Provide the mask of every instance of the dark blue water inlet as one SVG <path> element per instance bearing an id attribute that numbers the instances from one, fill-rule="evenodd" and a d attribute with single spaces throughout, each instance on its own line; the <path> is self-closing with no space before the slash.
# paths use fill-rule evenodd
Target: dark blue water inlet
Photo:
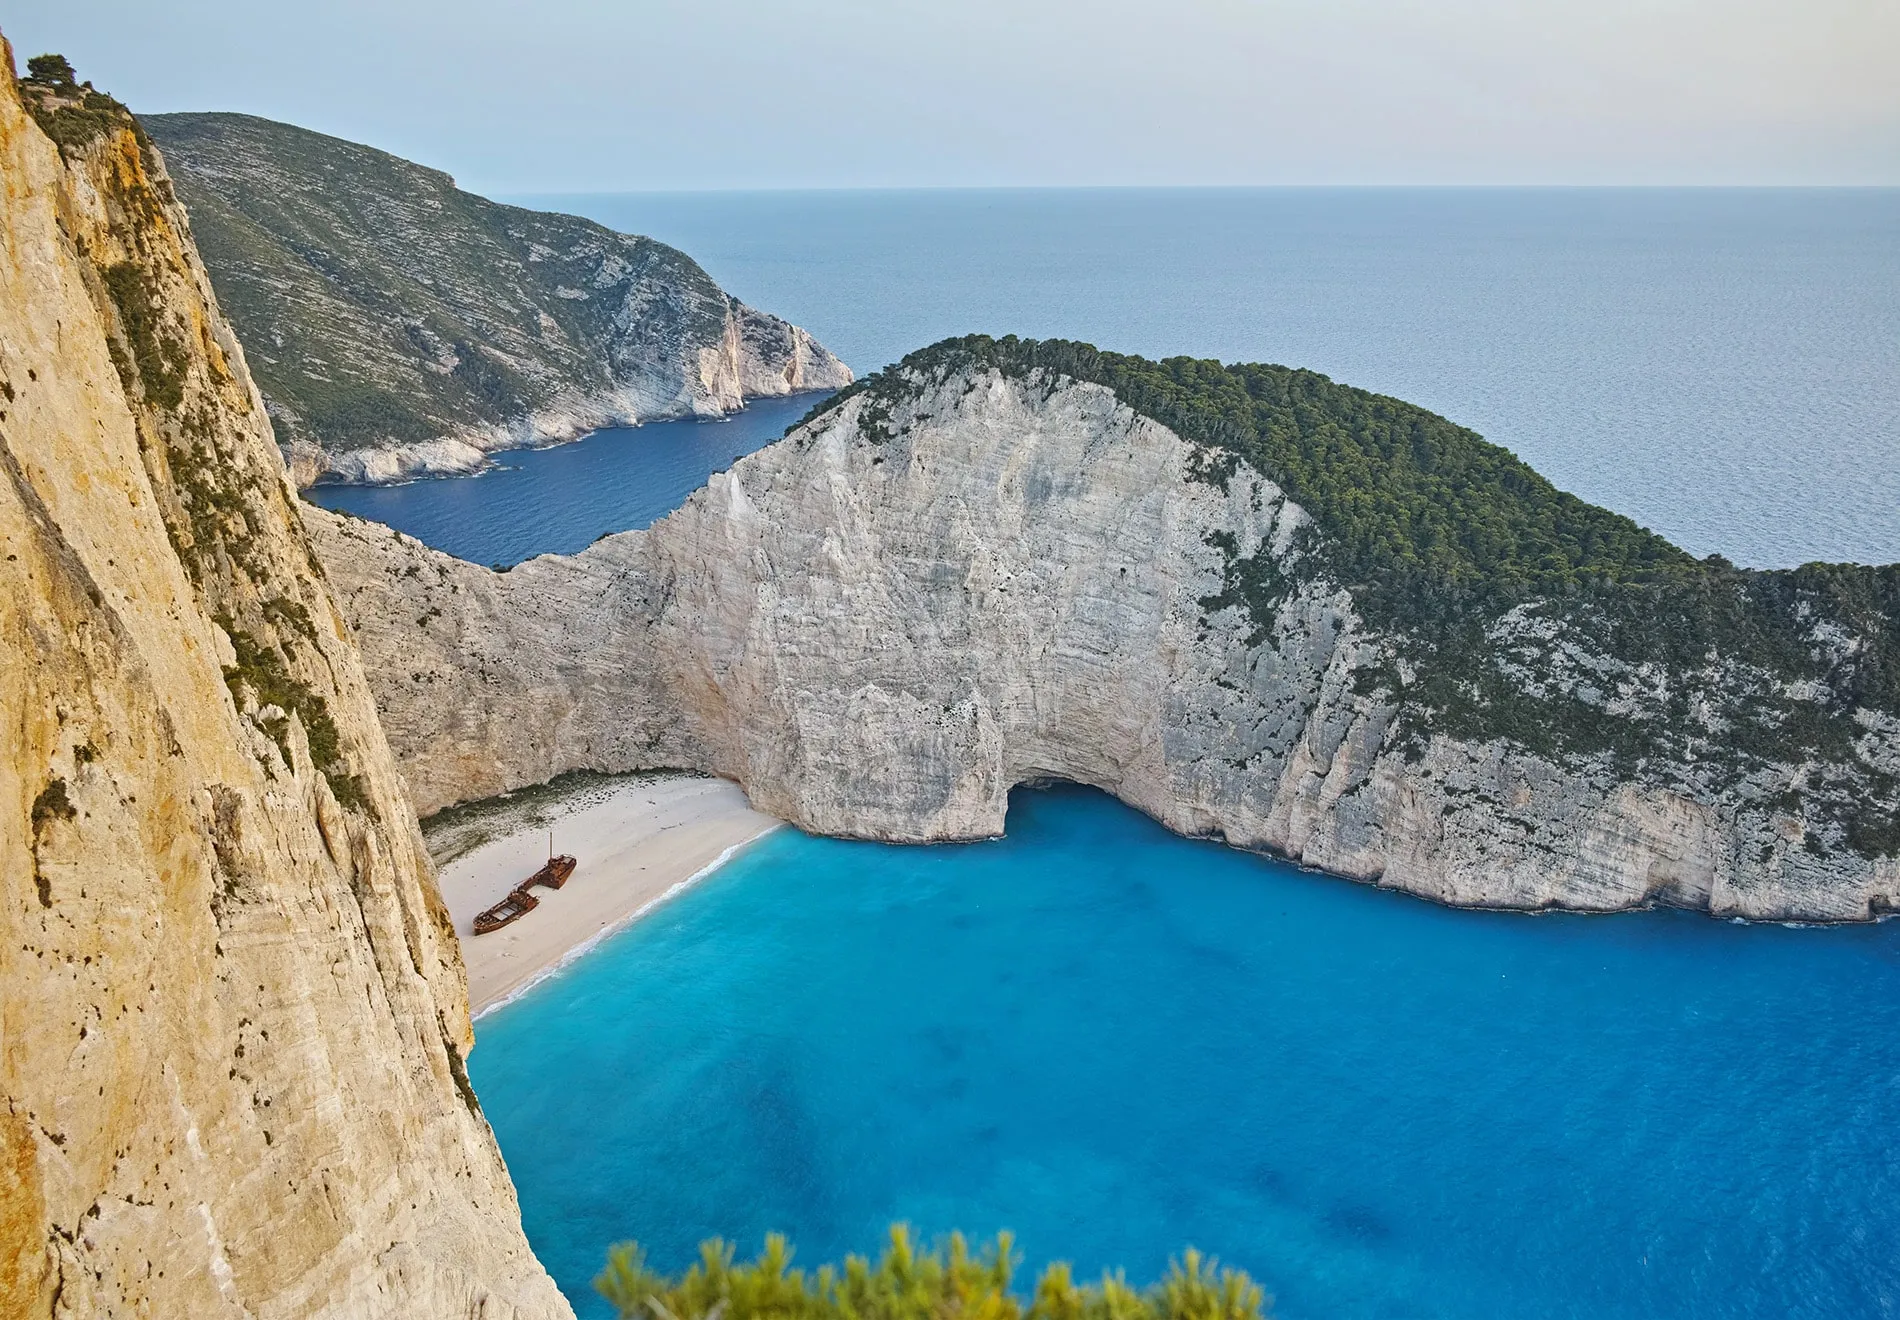
<path id="1" fill-rule="evenodd" d="M 714 472 L 728 468 L 734 460 L 776 440 L 825 395 L 807 394 L 757 401 L 727 419 L 672 421 L 598 431 L 573 444 L 497 453 L 496 467 L 473 477 L 426 479 L 388 488 L 321 484 L 304 492 L 311 502 L 392 525 L 442 551 L 485 565 L 509 565 L 541 553 L 574 553 L 605 534 L 644 527 L 675 509 Z"/>
<path id="2" fill-rule="evenodd" d="M 522 1001 L 481 1020 L 470 1070 L 514 1175 L 532 1245 L 585 1316 L 605 1314 L 588 1287 L 610 1241 L 639 1238 L 662 1267 L 683 1267 L 701 1237 L 725 1234 L 753 1252 L 769 1228 L 789 1231 L 807 1264 L 875 1247 L 892 1219 L 930 1231 L 1015 1229 L 1033 1265 L 1054 1257 L 1152 1279 L 1170 1253 L 1191 1242 L 1259 1275 L 1287 1317 L 1862 1317 L 1900 1313 L 1900 925 L 1791 930 L 1664 912 L 1593 918 L 1457 912 L 1174 836 L 1098 792 L 1062 789 L 1016 795 L 1005 841 L 906 849 L 777 833 Z"/>

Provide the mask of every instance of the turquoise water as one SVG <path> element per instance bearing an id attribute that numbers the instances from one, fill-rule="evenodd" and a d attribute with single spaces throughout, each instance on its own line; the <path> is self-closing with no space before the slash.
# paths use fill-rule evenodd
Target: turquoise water
<path id="1" fill-rule="evenodd" d="M 699 1238 L 722 1233 L 754 1251 L 768 1228 L 788 1231 L 809 1263 L 876 1246 L 894 1218 L 928 1231 L 1015 1229 L 1032 1265 L 1055 1256 L 1148 1279 L 1189 1242 L 1258 1274 L 1290 1320 L 1383 1317 L 1878 1317 L 1900 1312 L 1900 925 L 1834 929 L 1741 926 L 1667 911 L 1600 918 L 1461 913 L 1175 836 L 1095 791 L 1068 788 L 1015 795 L 1005 841 L 905 849 L 777 833 L 525 999 L 481 1020 L 470 1070 L 517 1183 L 530 1240 L 584 1316 L 603 1314 L 588 1286 L 609 1241 L 639 1238 L 663 1267 L 682 1267 Z"/>
<path id="2" fill-rule="evenodd" d="M 1900 1314 L 1900 925 L 1831 930 L 1742 927 L 1671 912 L 1591 919 L 1454 912 L 1176 837 L 1096 793 L 1071 789 L 1017 794 L 1003 842 L 902 849 L 778 834 L 520 1002 L 482 1020 L 470 1069 L 516 1179 L 530 1239 L 584 1315 L 600 1313 L 588 1285 L 609 1241 L 638 1237 L 670 1268 L 716 1233 L 754 1250 L 768 1228 L 789 1231 L 810 1263 L 874 1247 L 893 1218 L 933 1231 L 1014 1229 L 1030 1254 L 1151 1278 L 1189 1242 L 1255 1271 L 1291 1317 L 1874 1317 Z M 1129 351 L 1288 361 L 1428 405 L 1513 447 L 1564 487 L 1637 517 L 1694 550 L 1761 565 L 1900 558 L 1900 191 L 1369 190 L 731 194 L 557 199 L 560 205 L 681 244 L 736 294 L 808 326 L 862 372 L 945 334 L 982 330 L 1071 335 Z M 312 493 L 481 563 L 506 563 L 649 522 L 807 409 L 804 399 L 756 404 L 732 422 L 658 424 L 522 454 L 482 477 Z"/>

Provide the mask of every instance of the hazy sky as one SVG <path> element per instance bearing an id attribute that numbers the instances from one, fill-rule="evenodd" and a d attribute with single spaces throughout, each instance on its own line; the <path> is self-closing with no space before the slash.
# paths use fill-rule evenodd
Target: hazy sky
<path id="1" fill-rule="evenodd" d="M 55 49 L 136 110 L 231 109 L 271 116 L 370 143 L 453 172 L 464 186 L 487 192 L 807 186 L 1368 183 L 1900 183 L 1900 0 L 935 0 L 702 0 L 698 3 L 458 0 L 359 0 L 245 5 L 228 0 L 13 0 L 0 22 L 20 57 Z"/>

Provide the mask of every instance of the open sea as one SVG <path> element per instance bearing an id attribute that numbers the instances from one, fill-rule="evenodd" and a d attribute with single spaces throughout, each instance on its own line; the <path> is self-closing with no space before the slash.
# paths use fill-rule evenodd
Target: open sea
<path id="1" fill-rule="evenodd" d="M 974 190 L 530 197 L 508 200 L 578 213 L 682 246 L 732 293 L 806 327 L 862 374 L 947 335 L 977 332 L 1074 337 L 1121 351 L 1286 363 L 1427 406 L 1517 452 L 1561 487 L 1633 517 L 1693 551 L 1769 568 L 1818 559 L 1900 561 L 1900 189 L 1353 189 Z M 319 501 L 395 522 L 481 563 L 509 562 L 536 549 L 576 549 L 604 530 L 642 526 L 671 507 L 639 492 L 664 491 L 676 503 L 683 463 L 710 471 L 774 437 L 811 404 L 807 399 L 754 430 L 689 422 L 598 433 L 579 457 L 507 456 L 511 471 L 460 481 L 494 486 L 471 505 L 454 480 L 417 483 L 397 495 L 331 487 Z"/>
<path id="2" fill-rule="evenodd" d="M 1172 835 L 1099 792 L 1018 791 L 1005 841 L 908 849 L 778 832 L 521 1000 L 481 1019 L 470 1071 L 517 1183 L 529 1238 L 584 1317 L 606 1314 L 588 1286 L 611 1241 L 638 1238 L 670 1270 L 715 1234 L 756 1252 L 767 1229 L 789 1232 L 805 1265 L 877 1248 L 893 1219 L 924 1232 L 1015 1230 L 1030 1269 L 1056 1258 L 1149 1281 L 1190 1243 L 1256 1274 L 1285 1318 L 1900 1317 L 1900 923 L 1830 930 L 1736 925 L 1669 911 L 1589 918 L 1456 912 Z M 1900 561 L 1900 191 L 1357 190 L 764 194 L 514 199 L 577 211 L 681 245 L 735 294 L 808 327 L 861 372 L 951 332 L 1064 334 L 1122 350 L 1290 362 L 1429 406 L 1516 450 L 1562 486 L 1635 517 L 1693 550 L 1769 567 L 1818 558 Z M 737 419 L 602 432 L 574 446 L 502 456 L 503 471 L 382 490 L 329 487 L 312 493 L 482 563 L 508 562 L 661 517 L 712 471 L 777 436 L 812 400 L 755 404 Z"/>

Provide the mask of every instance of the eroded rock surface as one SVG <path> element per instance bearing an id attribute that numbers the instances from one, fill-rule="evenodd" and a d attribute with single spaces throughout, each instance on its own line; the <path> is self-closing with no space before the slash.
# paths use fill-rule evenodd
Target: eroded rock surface
<path id="1" fill-rule="evenodd" d="M 1892 861 L 1817 843 L 1802 814 L 1799 765 L 1737 790 L 1667 768 L 1630 776 L 1606 757 L 1537 755 L 1515 742 L 1399 730 L 1404 645 L 1368 627 L 1349 593 L 1312 565 L 1308 513 L 1246 463 L 1208 481 L 1210 454 L 1092 384 L 978 367 L 910 379 L 899 397 L 858 395 L 741 462 L 652 529 L 609 537 L 575 557 L 542 557 L 500 574 L 438 554 L 384 527 L 307 508 L 305 516 L 363 648 L 393 747 L 423 811 L 583 768 L 695 767 L 738 779 L 759 808 L 822 833 L 911 841 L 998 835 L 1012 786 L 1048 776 L 1100 786 L 1176 829 L 1461 905 L 1605 910 L 1659 901 L 1739 916 L 1862 919 L 1893 904 L 1900 878 Z M 1620 718 L 1610 664 L 1527 610 L 1499 622 L 1498 654 L 1525 685 L 1569 682 L 1606 719 Z M 1234 564 L 1271 567 L 1289 586 L 1266 625 L 1233 599 Z M 1900 754 L 1896 722 L 1867 711 L 1858 755 L 1869 767 Z"/>
<path id="2" fill-rule="evenodd" d="M 508 1175 L 462 1070 L 472 1040 L 460 954 L 352 642 L 310 549 L 243 354 L 219 312 L 158 156 L 114 102 L 76 88 L 28 87 L 39 121 L 24 108 L 7 51 L 0 125 L 0 704 L 9 724 L 0 785 L 0 1314 L 10 1316 L 375 1317 L 564 1317 L 572 1314 L 528 1249 Z"/>
<path id="3" fill-rule="evenodd" d="M 846 386 L 853 374 L 806 331 L 730 297 L 686 254 L 650 238 L 621 234 L 579 217 L 501 205 L 458 189 L 448 175 L 354 143 L 248 115 L 158 114 L 144 120 L 166 155 L 222 301 L 245 343 L 296 481 L 381 482 L 479 469 L 493 450 L 570 439 L 597 428 L 673 417 L 725 415 L 749 399 Z"/>

